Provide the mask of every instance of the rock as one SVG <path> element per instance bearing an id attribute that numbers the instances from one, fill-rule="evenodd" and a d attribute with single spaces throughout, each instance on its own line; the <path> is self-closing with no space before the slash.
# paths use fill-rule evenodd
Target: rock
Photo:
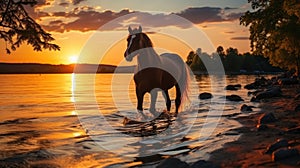
<path id="1" fill-rule="evenodd" d="M 236 88 L 232 85 L 229 85 L 224 88 L 226 90 L 238 90 L 238 88 Z"/>
<path id="2" fill-rule="evenodd" d="M 248 84 L 244 86 L 244 88 L 250 90 L 257 89 L 258 87 L 252 83 L 250 84 Z"/>
<path id="3" fill-rule="evenodd" d="M 296 100 L 300 100 L 300 93 L 299 93 L 293 98 Z"/>
<path id="4" fill-rule="evenodd" d="M 294 78 L 282 78 L 278 80 L 278 83 L 281 85 L 291 85 L 298 84 L 299 83 L 298 79 Z"/>
<path id="5" fill-rule="evenodd" d="M 264 153 L 269 154 L 270 154 L 277 150 L 277 149 L 285 147 L 289 147 L 287 146 L 289 145 L 287 140 L 285 139 L 278 139 L 277 141 L 269 146 L 268 147 L 266 152 Z"/>
<path id="6" fill-rule="evenodd" d="M 244 101 L 240 96 L 236 95 L 229 95 L 231 96 L 226 96 L 226 99 L 230 101 Z"/>
<path id="7" fill-rule="evenodd" d="M 286 131 L 286 133 L 293 134 L 300 134 L 300 126 L 298 127 L 292 128 Z"/>
<path id="8" fill-rule="evenodd" d="M 204 93 L 199 94 L 198 98 L 199 96 L 199 99 L 203 100 L 204 99 L 211 99 L 213 97 L 211 93 L 204 92 Z"/>
<path id="9" fill-rule="evenodd" d="M 264 87 L 268 85 L 269 85 L 270 81 L 271 80 L 268 80 L 263 77 L 259 78 L 258 77 L 255 81 L 255 82 L 245 85 L 244 88 L 249 90 L 258 89 L 262 87 Z"/>
<path id="10" fill-rule="evenodd" d="M 300 110 L 300 104 L 299 104 L 295 107 L 294 111 L 296 112 L 299 112 Z"/>
<path id="11" fill-rule="evenodd" d="M 241 107 L 241 111 L 244 112 L 249 112 L 254 111 L 252 110 L 253 106 L 249 106 L 245 104 L 244 103 Z"/>
<path id="12" fill-rule="evenodd" d="M 267 125 L 263 124 L 258 124 L 257 127 L 257 131 L 264 131 L 268 129 L 269 127 Z"/>
<path id="13" fill-rule="evenodd" d="M 227 85 L 225 88 L 225 90 L 237 90 L 241 88 L 241 85 L 239 84 L 235 84 L 237 85 Z"/>
<path id="14" fill-rule="evenodd" d="M 250 102 L 259 102 L 259 100 L 258 100 L 254 97 L 253 96 L 250 100 Z"/>
<path id="15" fill-rule="evenodd" d="M 244 86 L 244 88 L 249 90 L 258 89 L 259 87 L 253 83 L 249 84 L 248 84 Z"/>
<path id="16" fill-rule="evenodd" d="M 243 87 L 242 86 L 241 84 L 235 84 L 234 87 L 239 88 Z"/>
<path id="17" fill-rule="evenodd" d="M 277 120 L 272 112 L 268 113 L 266 113 L 260 116 L 259 119 L 259 124 L 265 124 L 275 122 Z"/>
<path id="18" fill-rule="evenodd" d="M 249 97 L 251 95 L 257 96 L 256 95 L 264 90 L 261 89 L 260 89 L 253 91 L 249 91 L 248 93 Z"/>
<path id="19" fill-rule="evenodd" d="M 158 168 L 170 168 L 168 167 L 177 168 L 187 168 L 190 166 L 185 162 L 184 162 L 177 158 L 168 158 L 166 159 L 165 159 L 158 164 L 157 167 Z"/>
<path id="20" fill-rule="evenodd" d="M 264 99 L 276 97 L 278 97 L 282 96 L 282 93 L 280 88 L 278 87 L 274 87 L 272 88 L 271 88 L 265 91 L 257 93 L 256 97 L 255 95 L 255 100 L 258 101 Z"/>
<path id="21" fill-rule="evenodd" d="M 277 161 L 283 160 L 289 158 L 294 157 L 299 155 L 299 151 L 296 149 L 291 148 L 289 149 L 280 149 L 272 153 L 272 160 L 276 162 Z"/>
<path id="22" fill-rule="evenodd" d="M 200 160 L 196 162 L 191 165 L 190 168 L 220 168 L 220 166 L 216 165 L 211 162 L 203 160 Z"/>

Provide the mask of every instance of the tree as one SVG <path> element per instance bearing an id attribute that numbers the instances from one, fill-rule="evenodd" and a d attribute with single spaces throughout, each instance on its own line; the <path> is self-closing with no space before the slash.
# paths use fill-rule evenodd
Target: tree
<path id="1" fill-rule="evenodd" d="M 190 66 L 192 64 L 195 54 L 193 51 L 190 51 L 188 57 L 187 55 L 187 59 L 186 64 Z"/>
<path id="2" fill-rule="evenodd" d="M 239 72 L 241 68 L 242 62 L 243 57 L 238 53 L 238 49 L 230 47 L 227 50 L 226 48 L 226 53 L 224 67 L 225 65 L 225 70 L 229 72 Z"/>
<path id="3" fill-rule="evenodd" d="M 248 0 L 252 7 L 253 11 L 247 11 L 240 19 L 240 24 L 246 26 L 250 26 L 249 28 L 250 32 L 251 48 L 254 54 L 261 55 L 268 57 L 272 65 L 291 70 L 296 70 L 299 75 L 300 65 L 300 11 L 300 4 L 299 0 Z"/>
<path id="4" fill-rule="evenodd" d="M 222 46 L 218 46 L 216 51 L 220 58 L 222 62 L 223 66 L 225 66 L 225 52 L 223 47 Z"/>
<path id="5" fill-rule="evenodd" d="M 0 38 L 6 42 L 6 51 L 9 55 L 12 49 L 14 51 L 18 47 L 25 42 L 33 47 L 34 51 L 42 51 L 42 49 L 56 50 L 60 50 L 60 47 L 58 45 L 49 43 L 55 39 L 48 33 L 37 23 L 30 17 L 24 8 L 24 5 L 29 5 L 34 6 L 38 2 L 35 0 L 0 0 Z"/>

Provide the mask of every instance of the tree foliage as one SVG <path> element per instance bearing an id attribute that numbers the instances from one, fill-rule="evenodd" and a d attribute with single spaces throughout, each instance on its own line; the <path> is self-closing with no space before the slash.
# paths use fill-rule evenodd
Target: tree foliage
<path id="1" fill-rule="evenodd" d="M 213 71 L 214 66 L 218 65 L 216 61 L 221 60 L 224 67 L 225 73 L 229 74 L 236 73 L 247 73 L 270 72 L 275 72 L 282 71 L 278 68 L 274 68 L 269 62 L 269 59 L 262 56 L 254 55 L 248 52 L 243 54 L 239 53 L 237 49 L 230 47 L 225 50 L 222 46 L 219 46 L 216 51 L 217 52 L 210 55 L 204 52 L 201 52 L 201 48 L 196 51 L 192 51 L 188 54 L 186 63 L 188 64 L 193 71 L 199 71 L 197 72 L 207 73 L 207 66 L 211 66 L 208 68 Z M 216 57 L 220 57 L 220 59 L 216 59 Z"/>
<path id="2" fill-rule="evenodd" d="M 60 47 L 58 45 L 49 43 L 55 39 L 48 33 L 37 23 L 30 17 L 24 8 L 24 5 L 29 5 L 34 6 L 38 2 L 35 0 L 0 0 L 0 38 L 6 42 L 6 50 L 8 54 L 13 50 L 14 51 L 18 47 L 25 42 L 33 47 L 34 51 L 42 51 L 42 49 L 56 50 L 60 50 Z"/>
<path id="3" fill-rule="evenodd" d="M 269 58 L 271 64 L 283 68 L 292 70 L 293 69 L 299 72 L 300 66 L 300 0 L 248 0 L 249 3 L 251 3 L 252 11 L 247 11 L 240 19 L 240 24 L 245 26 L 249 26 L 250 33 L 251 47 L 254 54 L 263 55 Z"/>

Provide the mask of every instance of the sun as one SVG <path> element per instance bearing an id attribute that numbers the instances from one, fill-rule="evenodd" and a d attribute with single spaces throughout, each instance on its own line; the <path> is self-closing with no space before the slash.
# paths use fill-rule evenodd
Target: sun
<path id="1" fill-rule="evenodd" d="M 69 57 L 69 62 L 72 63 L 76 63 L 78 59 L 78 56 L 74 55 Z"/>

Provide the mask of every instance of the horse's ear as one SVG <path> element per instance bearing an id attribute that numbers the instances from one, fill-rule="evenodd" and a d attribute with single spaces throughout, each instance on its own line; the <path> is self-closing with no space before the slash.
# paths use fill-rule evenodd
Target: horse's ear
<path id="1" fill-rule="evenodd" d="M 129 34 L 132 34 L 133 32 L 132 28 L 129 26 L 128 28 Z"/>
<path id="2" fill-rule="evenodd" d="M 137 30 L 141 33 L 142 32 L 142 28 L 143 27 L 139 26 L 139 30 Z"/>

